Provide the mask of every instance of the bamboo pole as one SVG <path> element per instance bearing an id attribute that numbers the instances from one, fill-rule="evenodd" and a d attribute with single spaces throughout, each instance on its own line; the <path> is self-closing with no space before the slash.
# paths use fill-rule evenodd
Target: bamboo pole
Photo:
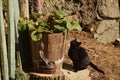
<path id="1" fill-rule="evenodd" d="M 15 16 L 14 14 L 15 27 L 15 42 L 17 46 L 16 46 L 18 49 L 18 42 L 19 44 L 18 37 L 19 37 L 18 32 L 18 27 L 17 26 L 20 14 L 19 13 L 19 4 L 18 0 L 14 0 L 14 12 Z M 20 51 L 17 49 L 15 53 L 16 53 L 16 63 L 18 64 L 16 64 L 21 71 L 22 69 L 22 67 L 20 55 Z"/>
<path id="2" fill-rule="evenodd" d="M 18 0 L 14 0 L 14 15 L 15 13 L 14 17 L 15 21 L 14 19 L 15 23 L 15 35 L 16 43 L 18 43 L 18 36 L 19 38 L 18 33 L 18 27 L 17 26 L 20 14 L 19 16 L 19 4 Z"/>
<path id="3" fill-rule="evenodd" d="M 15 79 L 15 31 L 14 18 L 14 0 L 8 0 L 8 24 L 9 22 L 8 29 L 8 56 L 9 54 L 8 58 L 9 60 L 8 59 L 9 63 L 9 74 L 11 79 Z"/>
<path id="4" fill-rule="evenodd" d="M 1 57 L 1 62 L 2 66 L 1 64 L 2 70 L 2 74 L 3 80 L 9 80 L 8 67 L 8 63 L 7 54 L 6 41 L 5 35 L 5 31 L 4 27 L 5 29 L 3 19 L 2 5 L 2 0 L 0 0 L 0 44 L 1 48 L 0 46 L 1 50 L 1 55 L 0 53 Z"/>

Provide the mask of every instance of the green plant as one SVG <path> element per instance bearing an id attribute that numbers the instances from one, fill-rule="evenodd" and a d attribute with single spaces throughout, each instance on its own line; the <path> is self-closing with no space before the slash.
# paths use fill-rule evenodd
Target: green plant
<path id="1" fill-rule="evenodd" d="M 51 15 L 49 15 L 47 19 L 42 18 L 44 17 L 44 15 L 36 13 L 32 13 L 31 18 L 30 20 L 29 20 L 25 18 L 20 18 L 18 25 L 18 29 L 21 31 L 27 30 L 27 29 L 31 31 L 31 34 L 32 40 L 37 41 L 41 39 L 42 37 L 42 33 L 46 33 L 44 32 L 51 33 L 62 33 L 60 32 L 65 33 L 67 33 L 68 30 L 77 30 L 81 31 L 82 30 L 78 22 L 74 20 L 71 20 L 67 19 L 67 16 L 64 12 L 55 10 Z"/>
<path id="2" fill-rule="evenodd" d="M 29 74 L 26 73 L 18 68 L 16 68 L 15 75 L 15 80 L 29 80 L 30 77 Z"/>

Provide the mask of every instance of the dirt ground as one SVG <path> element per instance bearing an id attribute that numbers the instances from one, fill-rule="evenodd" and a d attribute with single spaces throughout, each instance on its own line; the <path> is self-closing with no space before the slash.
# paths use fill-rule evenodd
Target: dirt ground
<path id="1" fill-rule="evenodd" d="M 68 58 L 67 53 L 68 49 L 70 45 L 68 44 L 70 44 L 70 40 L 74 39 L 76 36 L 77 40 L 77 41 L 81 41 L 82 42 L 82 46 L 85 48 L 86 48 L 87 51 L 90 58 L 92 62 L 98 66 L 100 68 L 105 71 L 105 75 L 104 75 L 100 73 L 99 73 L 90 67 L 88 67 L 89 72 L 90 70 L 90 75 L 92 79 L 93 80 L 120 80 L 120 48 L 118 48 L 111 44 L 103 44 L 96 41 L 91 34 L 81 31 L 83 32 L 72 32 L 68 33 L 66 46 L 66 51 L 65 58 L 64 62 L 67 63 L 72 64 L 71 60 Z"/>

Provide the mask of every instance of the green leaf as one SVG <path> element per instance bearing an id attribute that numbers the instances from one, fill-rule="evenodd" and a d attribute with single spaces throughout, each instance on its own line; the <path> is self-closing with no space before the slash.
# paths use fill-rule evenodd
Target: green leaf
<path id="1" fill-rule="evenodd" d="M 32 20 L 27 23 L 27 24 L 30 30 L 33 29 L 31 30 L 36 29 L 34 25 Z"/>
<path id="2" fill-rule="evenodd" d="M 53 17 L 53 20 L 58 23 L 64 23 L 68 20 L 65 18 L 58 19 L 54 17 Z"/>
<path id="3" fill-rule="evenodd" d="M 50 32 L 51 27 L 48 25 L 43 25 L 45 26 L 39 25 L 39 27 L 37 29 L 38 32 Z"/>
<path id="4" fill-rule="evenodd" d="M 42 18 L 37 18 L 37 22 L 38 22 L 40 26 L 46 26 L 46 24 Z"/>
<path id="5" fill-rule="evenodd" d="M 41 17 L 43 14 L 41 14 L 33 12 L 32 15 L 33 16 L 35 16 L 37 18 Z"/>
<path id="6" fill-rule="evenodd" d="M 58 18 L 63 18 L 67 15 L 62 11 L 58 11 L 56 10 L 53 12 L 55 17 Z"/>
<path id="7" fill-rule="evenodd" d="M 65 33 L 67 32 L 67 29 L 65 27 L 58 25 L 54 25 L 54 28 L 59 31 Z"/>
<path id="8" fill-rule="evenodd" d="M 43 32 L 45 30 L 40 27 L 39 26 L 36 30 L 38 31 L 36 32 Z"/>
<path id="9" fill-rule="evenodd" d="M 42 37 L 42 33 L 35 31 L 34 31 L 31 33 L 31 37 L 33 41 L 37 41 L 41 39 Z"/>
<path id="10" fill-rule="evenodd" d="M 36 29 L 36 31 L 41 33 L 44 32 L 51 32 L 46 28 L 47 29 L 40 27 Z"/>
<path id="11" fill-rule="evenodd" d="M 76 21 L 71 21 L 73 22 L 68 21 L 67 24 L 67 26 L 65 26 L 69 29 L 67 30 L 76 30 L 81 31 L 82 29 L 78 22 Z"/>
<path id="12" fill-rule="evenodd" d="M 36 19 L 40 17 L 44 14 L 41 14 L 33 12 L 31 17 L 35 20 L 38 20 Z"/>
<path id="13" fill-rule="evenodd" d="M 62 31 L 63 29 L 64 28 L 59 25 L 54 25 L 54 28 L 59 30 Z"/>
<path id="14" fill-rule="evenodd" d="M 32 17 L 36 18 L 36 19 L 42 16 L 44 14 L 41 14 L 33 12 L 32 15 Z"/>
<path id="15" fill-rule="evenodd" d="M 23 31 L 27 29 L 27 22 L 23 19 L 21 18 L 18 23 L 18 30 Z"/>
<path id="16" fill-rule="evenodd" d="M 65 28 L 63 29 L 63 33 L 67 33 L 68 30 Z"/>

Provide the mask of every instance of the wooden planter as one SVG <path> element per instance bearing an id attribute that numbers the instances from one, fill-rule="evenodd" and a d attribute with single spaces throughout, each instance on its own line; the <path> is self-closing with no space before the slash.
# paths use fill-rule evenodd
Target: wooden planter
<path id="1" fill-rule="evenodd" d="M 43 52 L 47 59 L 51 60 L 49 61 L 54 61 L 56 64 L 56 69 L 58 70 L 62 69 L 62 64 L 64 56 L 64 52 L 65 40 L 65 36 L 61 33 L 56 33 L 52 34 L 43 34 L 43 37 L 40 42 L 41 51 Z"/>
<path id="2" fill-rule="evenodd" d="M 65 41 L 65 37 L 62 33 L 58 33 L 50 34 L 44 33 L 42 39 L 41 40 L 37 42 L 31 41 L 31 45 L 32 49 L 31 47 L 32 51 L 32 55 L 33 65 L 35 69 L 39 69 L 39 63 L 38 62 L 40 58 L 39 55 L 39 50 L 44 53 L 44 56 L 51 61 L 54 61 L 57 65 L 56 66 L 57 70 L 60 70 L 62 67 L 62 63 L 64 56 L 64 51 Z"/>
<path id="3" fill-rule="evenodd" d="M 33 75 L 35 79 L 36 78 L 40 78 L 41 79 L 39 80 L 43 80 L 41 78 L 45 79 L 44 78 L 44 77 L 49 79 L 50 80 L 55 80 L 53 79 L 58 80 L 64 80 L 64 75 L 61 70 L 62 68 L 63 61 L 64 57 L 65 41 L 65 37 L 66 39 L 65 35 L 64 35 L 61 33 L 54 33 L 52 34 L 44 33 L 42 38 L 41 40 L 37 42 L 31 41 L 32 49 L 31 47 L 32 51 L 32 56 L 33 68 L 35 72 L 29 74 L 31 74 L 31 79 L 33 80 Z M 39 67 L 43 65 L 39 65 L 39 63 L 40 57 L 39 52 L 42 52 L 46 58 L 50 61 L 56 62 L 55 63 L 56 71 L 51 77 L 49 74 L 39 73 L 39 71 L 40 71 Z M 34 73 L 37 72 L 38 72 L 38 73 Z M 57 78 L 59 79 L 56 79 Z"/>

